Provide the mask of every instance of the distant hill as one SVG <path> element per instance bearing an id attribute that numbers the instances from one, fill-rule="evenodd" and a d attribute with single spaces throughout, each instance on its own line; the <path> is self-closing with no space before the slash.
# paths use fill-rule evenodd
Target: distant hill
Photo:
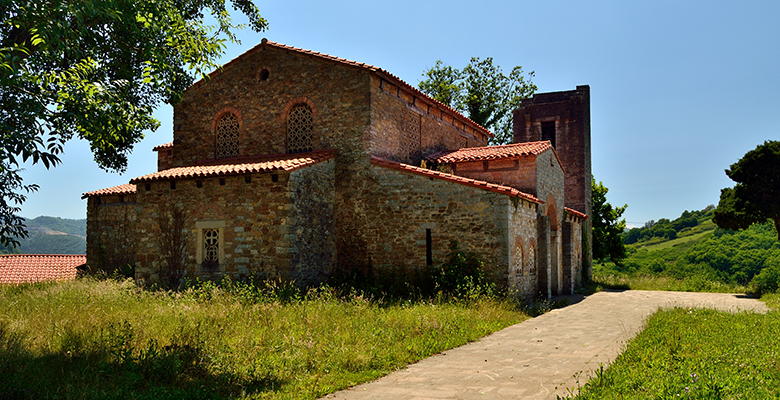
<path id="1" fill-rule="evenodd" d="M 21 246 L 15 249 L 0 248 L 0 253 L 57 254 L 84 254 L 86 250 L 86 219 L 68 219 L 46 216 L 42 216 L 32 219 L 26 219 L 25 223 L 30 236 L 20 240 Z"/>
<path id="2" fill-rule="evenodd" d="M 744 231 L 733 231 L 720 229 L 712 221 L 714 207 L 710 206 L 700 211 L 686 211 L 679 217 L 673 220 L 665 219 L 650 222 L 643 227 L 627 230 L 624 235 L 628 256 L 619 266 L 610 263 L 594 266 L 594 271 L 604 274 L 618 274 L 638 276 L 661 276 L 679 279 L 697 279 L 705 281 L 736 285 L 756 285 L 754 278 L 765 270 L 774 277 L 775 271 L 780 272 L 780 246 L 773 224 L 769 223 L 754 225 Z"/>

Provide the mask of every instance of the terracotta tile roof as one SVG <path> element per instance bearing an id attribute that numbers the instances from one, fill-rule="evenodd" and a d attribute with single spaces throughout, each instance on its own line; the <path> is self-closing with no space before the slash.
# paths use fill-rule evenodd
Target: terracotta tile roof
<path id="1" fill-rule="evenodd" d="M 416 95 L 425 99 L 451 116 L 457 119 L 481 133 L 489 137 L 494 136 L 489 130 L 445 104 L 432 98 L 388 71 L 372 65 L 338 57 L 305 49 L 293 47 L 279 43 L 273 42 L 263 38 L 260 44 L 250 49 L 222 66 L 224 68 L 238 61 L 244 57 L 252 53 L 263 46 L 269 46 L 294 52 L 313 56 L 350 66 L 370 71 L 412 92 Z M 193 87 L 202 84 L 203 78 L 193 84 Z M 210 77 L 217 74 L 221 71 L 219 69 L 209 74 Z"/>
<path id="2" fill-rule="evenodd" d="M 156 146 L 151 150 L 156 151 L 157 151 L 165 149 L 173 148 L 174 145 L 173 142 L 170 142 L 162 144 Z"/>
<path id="3" fill-rule="evenodd" d="M 568 213 L 583 219 L 587 219 L 588 217 L 587 215 L 583 213 L 573 209 L 566 207 L 563 209 Z"/>
<path id="4" fill-rule="evenodd" d="M 535 142 L 530 142 L 493 146 L 463 148 L 452 151 L 445 151 L 434 154 L 426 158 L 441 163 L 451 163 L 488 160 L 508 158 L 516 158 L 531 155 L 537 155 L 553 147 L 549 141 L 537 141 Z"/>
<path id="5" fill-rule="evenodd" d="M 75 279 L 77 274 L 76 266 L 77 267 L 86 263 L 86 255 L 56 255 L 34 254 L 15 254 L 11 255 L 0 255 L 0 284 L 16 284 L 56 280 L 66 280 Z"/>
<path id="6" fill-rule="evenodd" d="M 372 164 L 384 167 L 444 180 L 491 191 L 522 199 L 539 204 L 543 204 L 543 202 L 534 196 L 520 191 L 514 188 L 472 179 L 446 173 L 413 166 L 373 156 L 371 160 Z"/>
<path id="7" fill-rule="evenodd" d="M 82 198 L 85 198 L 95 196 L 118 195 L 129 194 L 136 194 L 136 186 L 133 184 L 123 184 L 117 186 L 101 189 L 89 192 L 83 193 Z"/>
<path id="8" fill-rule="evenodd" d="M 281 171 L 289 172 L 331 159 L 336 155 L 331 151 L 317 151 L 315 152 L 246 158 L 248 157 L 217 160 L 202 163 L 198 165 L 172 168 L 130 179 L 130 184 L 163 180 L 180 179 L 204 177 L 238 175 L 253 173 Z"/>

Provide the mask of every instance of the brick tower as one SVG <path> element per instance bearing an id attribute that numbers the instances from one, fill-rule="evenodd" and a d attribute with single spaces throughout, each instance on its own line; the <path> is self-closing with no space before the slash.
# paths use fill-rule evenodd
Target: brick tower
<path id="1" fill-rule="evenodd" d="M 588 85 L 580 85 L 575 90 L 535 94 L 532 98 L 524 100 L 513 113 L 513 138 L 515 143 L 543 140 L 550 140 L 559 155 L 565 170 L 565 206 L 585 213 L 591 217 L 591 169 L 590 118 L 590 89 Z M 592 252 L 591 239 L 591 223 L 589 218 L 583 225 L 583 278 L 590 279 Z"/>

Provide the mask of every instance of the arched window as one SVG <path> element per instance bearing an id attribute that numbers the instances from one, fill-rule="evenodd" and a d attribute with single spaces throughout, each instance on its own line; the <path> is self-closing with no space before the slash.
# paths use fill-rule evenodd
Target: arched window
<path id="1" fill-rule="evenodd" d="M 306 104 L 301 103 L 293 106 L 288 115 L 287 126 L 287 153 L 295 153 L 311 151 L 313 148 L 313 139 L 312 135 L 313 127 L 312 109 Z"/>
<path id="2" fill-rule="evenodd" d="M 216 140 L 215 149 L 215 158 L 223 158 L 235 156 L 239 155 L 239 121 L 237 116 L 231 112 L 227 112 L 217 121 L 215 129 Z"/>

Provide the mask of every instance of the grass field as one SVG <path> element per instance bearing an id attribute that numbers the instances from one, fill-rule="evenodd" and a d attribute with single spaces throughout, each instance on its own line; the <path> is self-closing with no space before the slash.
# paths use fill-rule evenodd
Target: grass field
<path id="1" fill-rule="evenodd" d="M 615 289 L 658 290 L 700 292 L 733 293 L 746 293 L 746 287 L 741 285 L 725 283 L 717 281 L 710 280 L 703 277 L 695 277 L 677 278 L 659 275 L 641 274 L 617 274 L 609 272 L 599 272 L 598 266 L 594 266 L 594 287 L 589 290 Z"/>
<path id="2" fill-rule="evenodd" d="M 577 399 L 780 399 L 780 341 L 777 336 L 780 331 L 780 295 L 774 294 L 762 297 L 773 310 L 767 314 L 741 313 L 735 314 L 710 310 L 675 309 L 658 312 L 649 319 L 646 329 L 629 343 L 625 352 L 609 367 L 598 371 L 595 378 L 585 385 Z"/>
<path id="3" fill-rule="evenodd" d="M 373 379 L 417 360 L 471 341 L 529 317 L 506 302 L 482 300 L 467 303 L 450 301 L 380 302 L 369 300 L 359 295 L 336 296 L 332 290 L 320 290 L 300 295 L 277 288 L 264 295 L 239 287 L 228 290 L 208 286 L 179 293 L 142 291 L 129 282 L 81 280 L 71 282 L 0 287 L 0 391 L 5 398 L 22 399 L 125 399 L 206 398 L 312 399 L 347 386 Z"/>

